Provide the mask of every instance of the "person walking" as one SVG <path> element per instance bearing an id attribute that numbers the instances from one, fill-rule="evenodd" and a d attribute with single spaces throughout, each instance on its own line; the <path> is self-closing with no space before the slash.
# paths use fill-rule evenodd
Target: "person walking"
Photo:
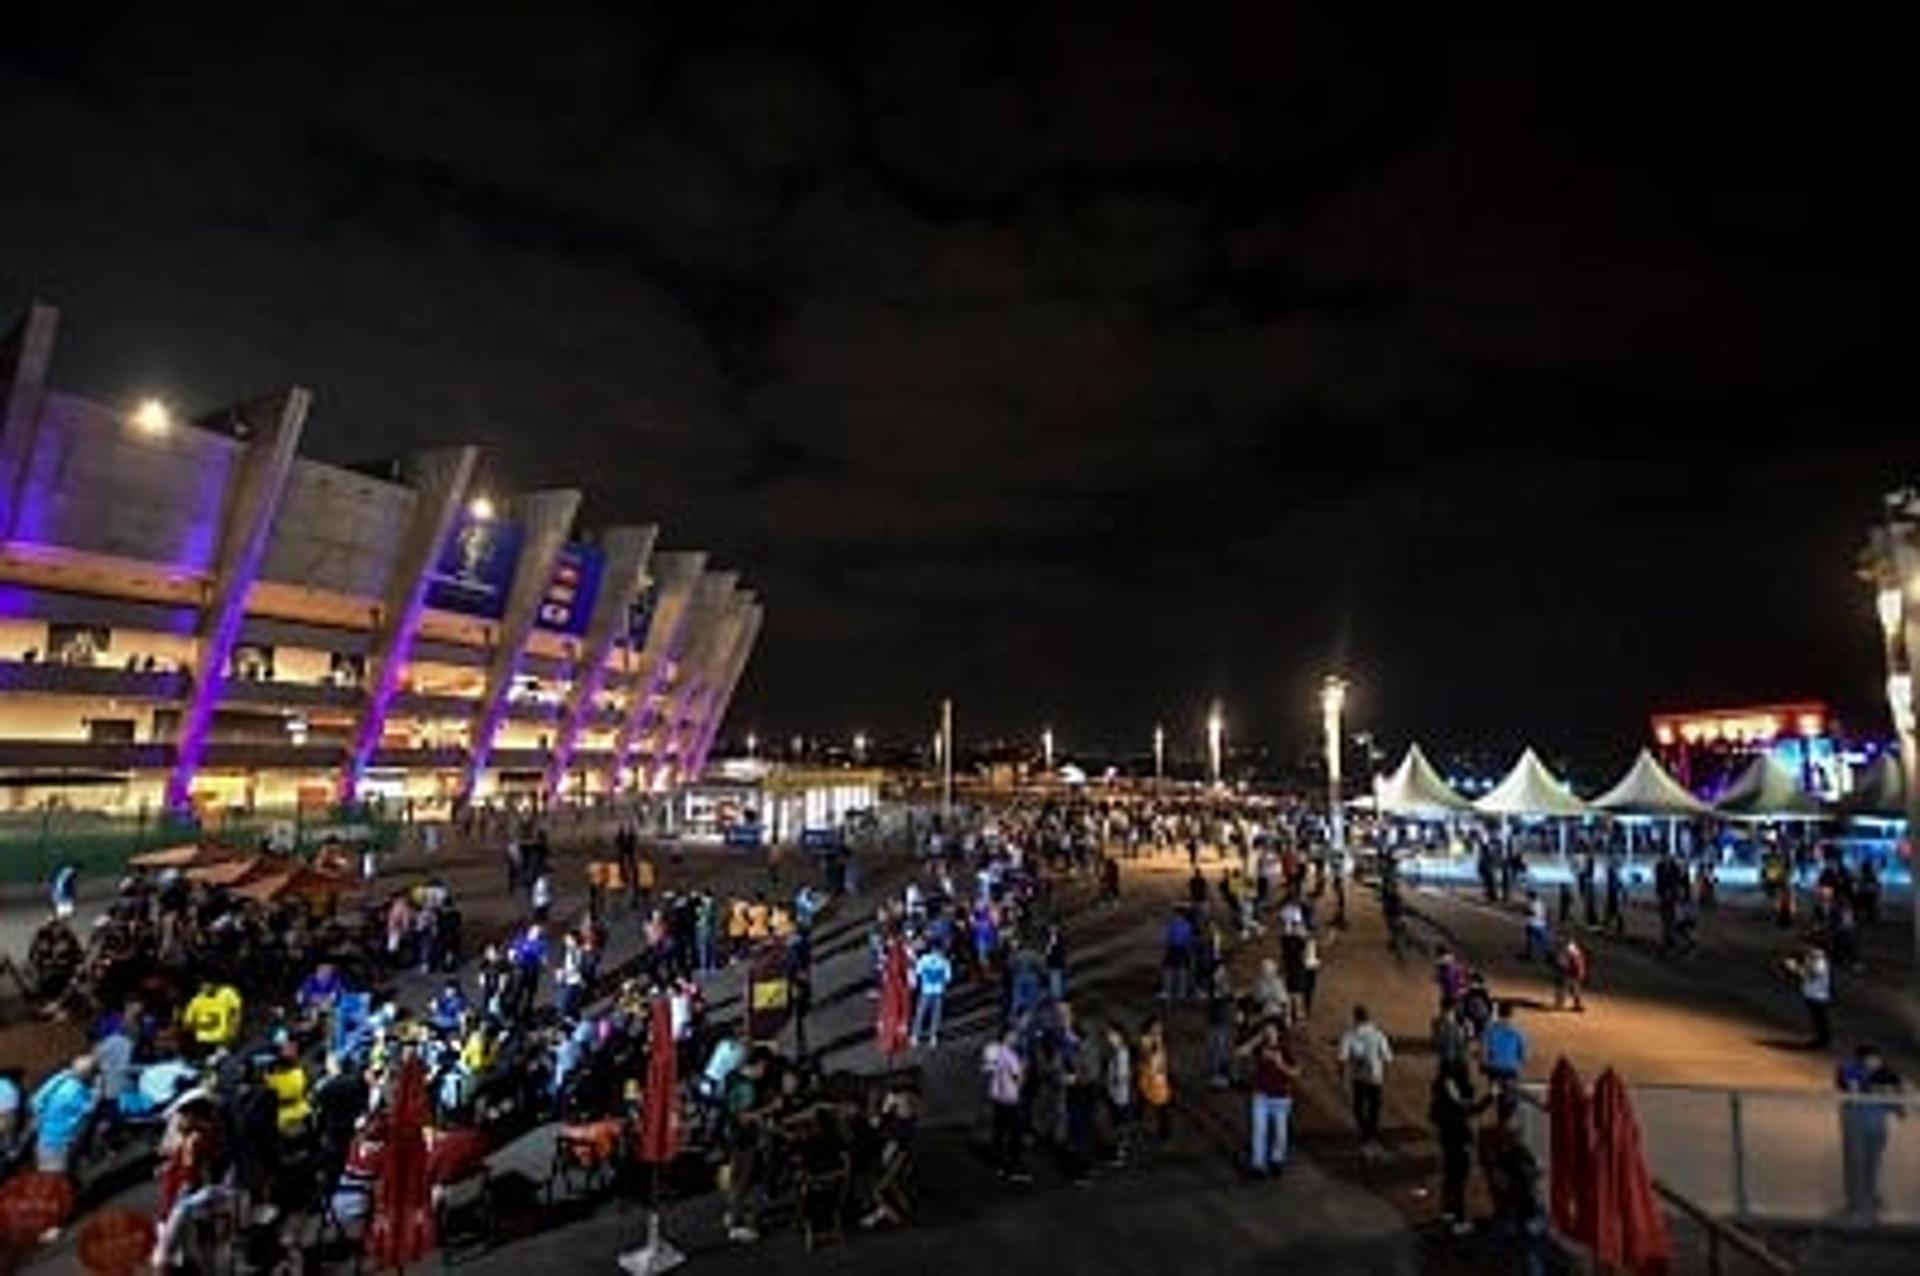
<path id="1" fill-rule="evenodd" d="M 1521 956 L 1526 961 L 1549 960 L 1551 956 L 1548 916 L 1545 903 L 1535 891 L 1529 890 L 1527 897 L 1527 912 L 1524 930 L 1524 948 Z"/>
<path id="2" fill-rule="evenodd" d="M 1474 1140 L 1471 1117 L 1486 1108 L 1490 1099 L 1474 1094 L 1470 1075 L 1464 1067 L 1442 1067 L 1436 1073 L 1430 1089 L 1429 1116 L 1441 1149 L 1441 1204 L 1443 1217 L 1454 1235 L 1461 1236 L 1473 1231 L 1466 1209 L 1466 1187 L 1471 1164 L 1471 1150 Z"/>
<path id="3" fill-rule="evenodd" d="M 1825 951 L 1817 945 L 1809 945 L 1799 958 L 1787 960 L 1787 969 L 1797 979 L 1801 997 L 1806 1008 L 1812 1035 L 1811 1048 L 1824 1049 L 1831 1043 L 1831 1005 L 1833 997 L 1831 966 Z"/>
<path id="4" fill-rule="evenodd" d="M 936 1048 L 943 1019 L 944 998 L 952 979 L 952 966 L 945 953 L 938 946 L 929 946 L 917 959 L 913 970 L 917 994 L 910 1036 L 911 1043 L 917 1047 L 923 1044 Z"/>
<path id="5" fill-rule="evenodd" d="M 1111 1164 L 1116 1167 L 1126 1165 L 1132 1150 L 1136 1113 L 1135 1095 L 1136 1082 L 1133 1052 L 1118 1024 L 1110 1021 L 1105 1027 L 1102 1057 L 1102 1084 L 1113 1144 Z"/>
<path id="6" fill-rule="evenodd" d="M 1284 1170 L 1289 1148 L 1289 1128 L 1294 1082 L 1301 1070 L 1278 1022 L 1267 1019 L 1252 1039 L 1240 1047 L 1238 1053 L 1252 1058 L 1250 1168 L 1253 1176 L 1265 1178 Z"/>
<path id="7" fill-rule="evenodd" d="M 1555 1010 L 1564 1009 L 1569 999 L 1575 1012 L 1584 1012 L 1582 993 L 1588 974 L 1588 956 L 1570 933 L 1561 945 L 1555 964 Z"/>
<path id="8" fill-rule="evenodd" d="M 1149 1017 L 1142 1026 L 1139 1040 L 1137 1066 L 1139 1095 L 1142 1108 L 1142 1124 L 1151 1128 L 1155 1142 L 1163 1145 L 1169 1140 L 1171 1131 L 1171 1106 L 1173 1097 L 1164 1032 L 1161 1022 L 1157 1017 Z"/>
<path id="9" fill-rule="evenodd" d="M 1521 1077 L 1528 1055 L 1528 1043 L 1524 1033 L 1513 1020 L 1514 1005 L 1510 1000 L 1499 1003 L 1496 1019 L 1487 1026 L 1482 1041 L 1481 1064 L 1490 1085 L 1497 1093 L 1510 1093 Z"/>
<path id="10" fill-rule="evenodd" d="M 1011 1026 L 1000 1037 L 989 1042 L 983 1051 L 982 1066 L 992 1118 L 992 1156 L 996 1174 L 1004 1180 L 1023 1184 L 1032 1181 L 1024 1167 L 1024 1147 L 1026 1128 L 1023 1094 L 1027 1079 L 1026 1060 L 1020 1049 L 1020 1030 Z"/>
<path id="11" fill-rule="evenodd" d="M 1385 1150 L 1379 1135 L 1386 1069 L 1394 1057 L 1390 1041 L 1385 1032 L 1372 1020 L 1366 1007 L 1357 1003 L 1353 1008 L 1351 1025 L 1342 1036 L 1337 1047 L 1340 1063 L 1349 1087 L 1362 1156 L 1371 1159 Z"/>
<path id="12" fill-rule="evenodd" d="M 1856 1047 L 1854 1057 L 1836 1068 L 1836 1087 L 1842 1095 L 1840 1112 L 1843 1156 L 1843 1180 L 1847 1214 L 1852 1222 L 1873 1222 L 1883 1207 L 1878 1184 L 1889 1136 L 1889 1121 L 1905 1117 L 1905 1109 L 1900 1097 L 1905 1089 L 1902 1079 L 1887 1064 L 1876 1046 L 1864 1043 Z"/>

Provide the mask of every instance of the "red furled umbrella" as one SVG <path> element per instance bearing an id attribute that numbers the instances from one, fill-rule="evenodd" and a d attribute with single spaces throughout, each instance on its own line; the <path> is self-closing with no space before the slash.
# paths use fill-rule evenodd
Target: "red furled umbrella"
<path id="1" fill-rule="evenodd" d="M 679 1150 L 679 1130 L 675 1119 L 678 1106 L 675 1050 L 670 1003 L 667 997 L 656 997 L 652 1004 L 650 1014 L 648 1067 L 638 1153 L 641 1161 L 658 1166 L 672 1162 Z"/>
<path id="2" fill-rule="evenodd" d="M 1561 1235 L 1578 1242 L 1592 1244 L 1594 1233 L 1593 1133 L 1591 1112 L 1578 1072 L 1564 1056 L 1556 1064 L 1550 1078 L 1548 1097 L 1551 1135 L 1550 1152 L 1550 1196 L 1552 1225 Z"/>
<path id="3" fill-rule="evenodd" d="M 77 1252 L 82 1265 L 94 1276 L 132 1276 L 146 1266 L 151 1256 L 156 1236 L 155 1224 L 147 1214 L 126 1208 L 111 1208 L 95 1214 L 81 1227 L 77 1239 Z"/>
<path id="4" fill-rule="evenodd" d="M 1619 1076 L 1609 1067 L 1596 1082 L 1592 1103 L 1592 1125 L 1594 1138 L 1595 1222 L 1592 1246 L 1596 1261 L 1604 1267 L 1656 1276 L 1669 1270 L 1674 1253 L 1663 1210 L 1653 1188 L 1630 1098 Z"/>
<path id="5" fill-rule="evenodd" d="M 881 1052 L 890 1060 L 906 1049 L 911 1027 L 911 982 L 906 948 L 898 938 L 888 941 L 883 966 L 876 1025 L 877 1044 Z"/>
<path id="6" fill-rule="evenodd" d="M 423 1132 L 429 1115 L 424 1066 L 417 1054 L 409 1054 L 402 1064 L 392 1100 L 389 1136 L 381 1152 L 371 1220 L 366 1235 L 366 1251 L 377 1267 L 402 1268 L 425 1257 L 436 1245 L 429 1175 L 430 1162 Z"/>
<path id="7" fill-rule="evenodd" d="M 72 1181 L 64 1174 L 30 1170 L 15 1175 L 0 1185 L 0 1244 L 27 1246 L 35 1244 L 43 1233 L 63 1225 L 71 1215 L 75 1202 L 75 1191 Z"/>

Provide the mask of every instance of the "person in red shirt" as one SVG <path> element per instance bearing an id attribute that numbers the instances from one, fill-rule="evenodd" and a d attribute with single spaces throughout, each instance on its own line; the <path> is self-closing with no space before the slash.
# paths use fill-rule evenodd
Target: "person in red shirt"
<path id="1" fill-rule="evenodd" d="M 1240 1047 L 1239 1054 L 1252 1056 L 1251 1129 L 1251 1171 L 1257 1177 L 1266 1177 L 1283 1169 L 1287 1157 L 1293 1083 L 1300 1070 L 1280 1023 L 1271 1019 L 1262 1024 L 1256 1036 Z"/>

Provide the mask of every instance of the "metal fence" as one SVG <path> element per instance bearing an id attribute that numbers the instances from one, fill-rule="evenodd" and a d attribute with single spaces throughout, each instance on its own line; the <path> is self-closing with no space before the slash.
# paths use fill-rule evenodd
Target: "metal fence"
<path id="1" fill-rule="evenodd" d="M 1920 1097 L 1862 1096 L 1816 1091 L 1745 1090 L 1671 1086 L 1629 1086 L 1650 1168 L 1663 1187 L 1710 1217 L 1754 1224 L 1859 1228 L 1920 1226 Z M 1550 1151 L 1550 1126 L 1544 1107 L 1523 1108 L 1527 1140 L 1545 1165 Z"/>

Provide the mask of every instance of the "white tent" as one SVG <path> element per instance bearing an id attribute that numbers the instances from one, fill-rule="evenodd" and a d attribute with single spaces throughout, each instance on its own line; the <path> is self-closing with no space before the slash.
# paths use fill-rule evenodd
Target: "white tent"
<path id="1" fill-rule="evenodd" d="M 1791 773 L 1769 755 L 1763 753 L 1756 756 L 1748 767 L 1721 796 L 1715 807 L 1721 814 L 1756 819 L 1820 819 L 1825 813 L 1817 799 L 1803 791 Z"/>
<path id="2" fill-rule="evenodd" d="M 1841 804 L 1844 814 L 1859 818 L 1894 821 L 1904 818 L 1906 807 L 1906 786 L 1903 770 L 1898 753 L 1889 751 L 1881 754 L 1866 768 L 1855 777 L 1852 791 Z"/>
<path id="3" fill-rule="evenodd" d="M 1374 807 L 1384 814 L 1424 820 L 1439 820 L 1473 811 L 1472 804 L 1452 789 L 1430 764 L 1417 744 L 1410 745 L 1402 762 L 1391 774 L 1375 779 Z"/>
<path id="4" fill-rule="evenodd" d="M 1591 802 L 1594 809 L 1618 816 L 1661 817 L 1671 818 L 1711 815 L 1711 809 L 1675 780 L 1644 747 L 1630 768 L 1614 786 Z"/>
<path id="5" fill-rule="evenodd" d="M 1491 815 L 1535 817 L 1580 817 L 1590 814 L 1590 809 L 1562 782 L 1554 777 L 1530 746 L 1523 753 L 1508 774 L 1492 789 L 1474 803 L 1476 810 Z"/>

